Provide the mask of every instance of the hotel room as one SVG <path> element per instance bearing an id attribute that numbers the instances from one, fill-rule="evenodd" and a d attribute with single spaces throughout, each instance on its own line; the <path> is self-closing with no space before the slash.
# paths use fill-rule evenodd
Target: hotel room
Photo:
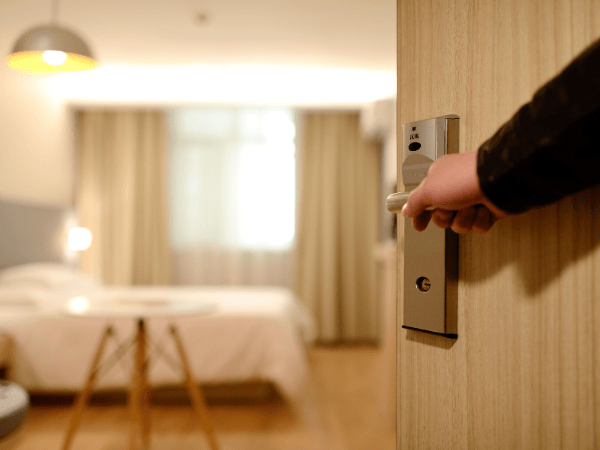
<path id="1" fill-rule="evenodd" d="M 0 389 L 21 388 L 29 400 L 20 425 L 0 437 L 0 449 L 66 448 L 115 449 L 125 445 L 166 449 L 395 449 L 395 272 L 396 244 L 392 214 L 384 210 L 385 197 L 396 190 L 396 2 L 388 0 L 250 1 L 130 0 L 24 0 L 0 3 L 0 134 L 0 376 L 7 381 Z M 5 63 L 19 37 L 30 28 L 51 23 L 72 30 L 87 44 L 99 67 L 88 71 L 38 75 L 15 70 Z M 90 242 L 76 241 L 78 231 Z"/>

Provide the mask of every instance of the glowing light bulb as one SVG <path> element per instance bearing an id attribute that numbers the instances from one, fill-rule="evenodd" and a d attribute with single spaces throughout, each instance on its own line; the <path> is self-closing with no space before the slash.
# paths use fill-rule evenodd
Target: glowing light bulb
<path id="1" fill-rule="evenodd" d="M 45 62 L 53 66 L 59 66 L 65 63 L 67 56 L 65 52 L 59 51 L 55 51 L 49 50 L 43 52 L 42 58 Z"/>
<path id="2" fill-rule="evenodd" d="M 76 250 L 84 250 L 88 249 L 91 245 L 92 239 L 92 235 L 89 229 L 81 227 L 75 227 L 69 230 L 68 237 L 68 244 L 71 249 Z"/>

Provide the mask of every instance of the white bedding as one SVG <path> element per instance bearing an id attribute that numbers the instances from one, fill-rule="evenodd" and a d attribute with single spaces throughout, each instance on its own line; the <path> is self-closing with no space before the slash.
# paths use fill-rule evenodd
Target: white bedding
<path id="1" fill-rule="evenodd" d="M 0 328 L 13 337 L 15 344 L 13 379 L 31 392 L 62 391 L 78 391 L 84 383 L 101 336 L 107 325 L 112 324 L 120 343 L 134 338 L 135 320 L 131 318 L 73 317 L 64 313 L 66 305 L 75 296 L 106 300 L 123 299 L 138 302 L 168 299 L 174 302 L 207 302 L 210 306 L 206 314 L 172 317 L 151 317 L 146 320 L 151 343 L 159 342 L 173 361 L 179 361 L 168 328 L 169 323 L 176 325 L 182 338 L 194 376 L 199 383 L 270 381 L 288 398 L 293 399 L 301 392 L 308 370 L 305 348 L 314 338 L 314 326 L 308 313 L 289 290 L 277 288 L 235 287 L 114 287 L 99 286 L 74 273 L 72 279 L 59 272 L 43 277 L 32 276 L 25 271 L 25 276 L 7 276 L 8 269 L 0 272 Z M 101 376 L 97 388 L 124 388 L 130 383 L 133 354 L 130 350 L 117 365 Z M 178 384 L 182 379 L 163 358 L 151 355 L 148 377 L 154 386 Z M 105 361 L 117 347 L 117 340 L 110 340 L 104 355 Z"/>

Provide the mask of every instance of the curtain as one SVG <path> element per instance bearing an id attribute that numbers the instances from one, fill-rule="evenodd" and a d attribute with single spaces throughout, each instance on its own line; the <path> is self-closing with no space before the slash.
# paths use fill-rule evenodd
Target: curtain
<path id="1" fill-rule="evenodd" d="M 174 284 L 213 285 L 277 286 L 294 289 L 294 254 L 293 249 L 285 251 L 273 252 L 257 250 L 245 250 L 221 248 L 205 248 L 196 247 L 190 249 L 173 251 Z"/>
<path id="2" fill-rule="evenodd" d="M 173 255 L 174 278 L 175 284 L 216 285 L 250 285 L 294 287 L 295 180 L 295 115 L 291 109 L 276 107 L 189 107 L 172 109 L 169 115 L 170 129 L 169 171 L 170 175 L 169 204 L 172 225 L 170 230 Z"/>
<path id="3" fill-rule="evenodd" d="M 367 141 L 361 134 L 358 114 L 323 112 L 306 114 L 300 128 L 301 145 L 300 166 L 300 198 L 298 231 L 297 288 L 298 295 L 307 304 L 318 324 L 319 340 L 326 343 L 372 341 L 377 340 L 379 307 L 376 302 L 375 275 L 375 252 L 378 236 L 378 145 Z"/>
<path id="4" fill-rule="evenodd" d="M 93 236 L 92 247 L 81 254 L 80 264 L 83 272 L 108 284 L 170 284 L 172 280 L 171 256 L 168 236 L 165 187 L 166 125 L 164 115 L 160 112 L 146 111 L 97 111 L 82 111 L 77 114 L 78 202 L 80 225 L 90 229 Z"/>

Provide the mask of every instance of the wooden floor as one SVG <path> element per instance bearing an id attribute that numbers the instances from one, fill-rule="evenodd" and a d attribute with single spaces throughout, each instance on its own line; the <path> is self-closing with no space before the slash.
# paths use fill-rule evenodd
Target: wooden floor
<path id="1" fill-rule="evenodd" d="M 312 374 L 307 393 L 295 408 L 281 400 L 242 405 L 228 404 L 208 405 L 222 450 L 395 450 L 395 420 L 385 399 L 390 395 L 390 369 L 394 363 L 381 351 L 371 348 L 318 348 L 310 351 Z M 167 450 L 208 449 L 207 443 L 190 407 L 183 405 L 160 405 L 152 407 L 152 424 L 151 445 L 153 449 Z M 71 449 L 114 450 L 128 448 L 128 417 L 126 407 L 121 405 L 105 406 L 92 405 L 87 409 Z M 21 432 L 15 450 L 60 449 L 70 413 L 70 406 L 50 406 L 34 405 Z"/>

